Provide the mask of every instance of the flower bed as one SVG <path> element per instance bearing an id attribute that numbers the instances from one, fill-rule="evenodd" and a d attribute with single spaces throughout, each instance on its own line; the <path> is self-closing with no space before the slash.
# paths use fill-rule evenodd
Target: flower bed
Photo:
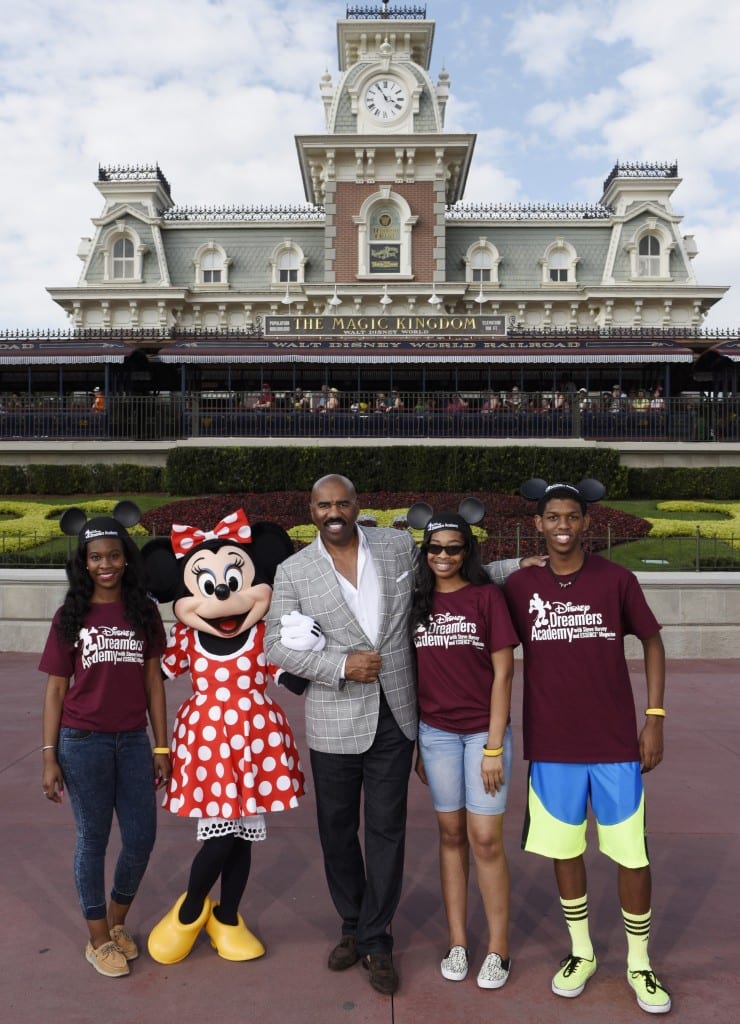
<path id="1" fill-rule="evenodd" d="M 303 491 L 286 491 L 263 494 L 221 494 L 169 503 L 144 514 L 142 523 L 150 533 L 168 534 L 174 521 L 209 530 L 223 517 L 238 508 L 243 508 L 252 522 L 267 518 L 289 531 L 297 548 L 311 541 L 315 535 L 308 508 L 308 495 Z M 532 519 L 535 504 L 520 497 L 489 492 L 478 492 L 473 495 L 482 501 L 486 511 L 477 533 L 482 544 L 484 562 L 515 555 L 517 531 L 521 541 L 521 554 L 533 553 L 538 543 Z M 423 495 L 405 492 L 359 494 L 362 518 L 374 519 L 377 525 L 405 528 L 405 512 L 415 501 L 424 500 L 436 510 L 454 510 L 467 495 L 429 492 Z M 650 532 L 651 524 L 637 516 L 596 504 L 591 510 L 589 550 L 600 550 L 612 545 L 645 536 Z"/>

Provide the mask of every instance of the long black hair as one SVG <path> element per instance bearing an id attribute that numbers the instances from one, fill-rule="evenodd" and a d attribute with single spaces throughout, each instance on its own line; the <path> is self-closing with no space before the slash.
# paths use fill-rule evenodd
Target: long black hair
<path id="1" fill-rule="evenodd" d="M 123 528 L 119 534 L 123 548 L 126 564 L 122 578 L 122 600 L 126 618 L 138 636 L 150 641 L 154 639 L 157 632 L 158 614 L 156 605 L 146 592 L 144 564 L 138 547 Z M 59 631 L 64 641 L 69 644 L 75 644 L 91 607 L 94 588 L 93 582 L 87 570 L 86 557 L 87 545 L 81 541 L 65 567 L 69 585 L 60 613 Z"/>
<path id="2" fill-rule="evenodd" d="M 436 586 L 436 577 L 429 565 L 427 557 L 430 543 L 433 539 L 434 533 L 426 534 L 420 549 L 421 556 L 417 576 L 416 586 L 410 621 L 412 633 L 421 625 L 427 626 L 430 621 L 434 594 Z M 480 585 L 490 583 L 489 578 L 482 567 L 480 545 L 470 529 L 455 526 L 465 544 L 466 549 L 460 571 L 461 577 L 473 585 Z"/>

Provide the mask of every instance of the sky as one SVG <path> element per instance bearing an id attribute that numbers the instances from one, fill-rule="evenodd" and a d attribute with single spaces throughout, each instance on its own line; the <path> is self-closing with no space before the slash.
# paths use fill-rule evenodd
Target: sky
<path id="1" fill-rule="evenodd" d="M 318 81 L 327 69 L 337 82 L 336 21 L 345 16 L 346 4 L 329 0 L 36 0 L 30 5 L 1 0 L 0 67 L 0 331 L 67 328 L 67 318 L 45 289 L 76 285 L 82 266 L 77 254 L 80 237 L 91 236 L 103 203 L 94 185 L 99 165 L 160 164 L 178 206 L 305 202 L 293 135 L 325 131 Z M 708 327 L 740 329 L 740 60 L 740 2 L 701 4 L 693 0 L 427 0 L 427 17 L 437 22 L 430 74 L 446 69 L 452 81 L 445 130 L 478 133 L 465 202 L 599 202 L 605 178 L 617 161 L 677 162 L 682 182 L 671 199 L 683 234 L 694 234 L 699 251 L 693 265 L 700 285 L 732 287 L 705 322 Z"/>

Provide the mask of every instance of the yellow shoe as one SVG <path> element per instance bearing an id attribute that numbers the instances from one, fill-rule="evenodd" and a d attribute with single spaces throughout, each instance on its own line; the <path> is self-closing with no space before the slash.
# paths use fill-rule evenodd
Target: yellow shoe
<path id="1" fill-rule="evenodd" d="M 245 961 L 258 958 L 265 954 L 265 948 L 258 938 L 250 932 L 240 914 L 236 914 L 239 922 L 233 926 L 223 924 L 211 913 L 204 927 L 211 940 L 211 944 L 220 957 L 232 961 Z"/>
<path id="2" fill-rule="evenodd" d="M 179 919 L 179 911 L 187 894 L 184 893 L 166 915 L 153 928 L 148 939 L 148 950 L 150 955 L 156 962 L 164 964 L 174 964 L 186 958 L 192 949 L 200 931 L 209 919 L 212 907 L 210 899 L 206 897 L 201 914 L 195 921 L 189 924 L 183 924 Z"/>

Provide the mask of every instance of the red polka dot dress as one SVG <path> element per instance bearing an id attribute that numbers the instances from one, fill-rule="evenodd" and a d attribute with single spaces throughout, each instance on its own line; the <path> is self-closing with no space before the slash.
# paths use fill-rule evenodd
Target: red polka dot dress
<path id="1" fill-rule="evenodd" d="M 264 825 L 242 821 L 264 813 L 295 808 L 304 792 L 304 779 L 293 734 L 282 709 L 266 694 L 267 683 L 277 669 L 267 665 L 263 644 L 265 624 L 262 620 L 246 635 L 242 649 L 222 658 L 201 648 L 196 631 L 178 622 L 173 627 L 162 665 L 169 679 L 190 671 L 194 693 L 179 707 L 174 724 L 171 748 L 172 776 L 162 805 L 179 816 L 209 820 L 209 827 L 204 831 L 199 824 L 198 838 L 205 838 L 226 832 L 242 833 L 245 838 L 264 838 Z"/>

